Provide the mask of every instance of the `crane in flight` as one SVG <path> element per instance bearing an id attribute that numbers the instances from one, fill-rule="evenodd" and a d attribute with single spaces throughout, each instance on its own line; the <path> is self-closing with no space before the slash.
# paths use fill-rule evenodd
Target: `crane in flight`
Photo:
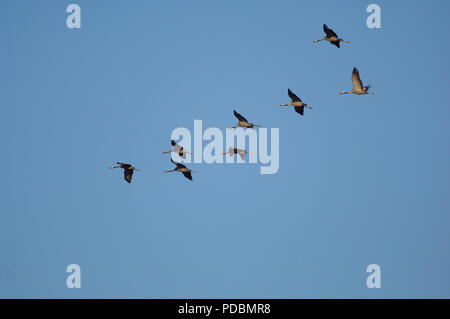
<path id="1" fill-rule="evenodd" d="M 288 90 L 288 94 L 291 100 L 292 101 L 288 104 L 280 104 L 280 106 L 294 106 L 294 110 L 298 113 L 303 116 L 304 114 L 304 108 L 306 107 L 310 109 L 312 109 L 312 107 L 307 105 L 306 103 L 303 103 L 301 99 L 289 89 Z"/>
<path id="2" fill-rule="evenodd" d="M 229 152 L 224 152 L 220 154 L 222 155 L 229 154 L 229 156 L 233 156 L 235 154 L 239 154 L 242 160 L 244 161 L 245 159 L 245 154 L 251 154 L 247 151 L 242 149 L 239 149 L 234 147 L 230 147 L 228 151 Z"/>
<path id="3" fill-rule="evenodd" d="M 131 183 L 132 178 L 134 170 L 135 171 L 141 171 L 141 170 L 136 168 L 130 164 L 123 163 L 119 162 L 116 163 L 119 165 L 115 166 L 109 166 L 110 169 L 120 168 L 124 169 L 124 179 L 129 183 Z"/>
<path id="4" fill-rule="evenodd" d="M 184 165 L 180 163 L 176 162 L 171 159 L 171 162 L 175 164 L 176 166 L 174 169 L 170 170 L 165 170 L 166 173 L 171 172 L 180 172 L 188 179 L 192 181 L 192 177 L 191 173 L 195 173 L 195 171 L 193 171 L 190 169 L 189 169 Z"/>
<path id="5" fill-rule="evenodd" d="M 178 153 L 179 156 L 184 159 L 186 158 L 186 154 L 194 154 L 190 152 L 184 150 L 183 146 L 182 146 L 178 144 L 173 140 L 171 140 L 171 143 L 173 147 L 172 150 L 168 151 L 162 152 L 163 154 L 172 153 L 170 152 Z"/>
<path id="6" fill-rule="evenodd" d="M 326 24 L 323 24 L 323 31 L 324 31 L 326 35 L 324 38 L 316 40 L 313 40 L 313 44 L 314 43 L 321 41 L 328 41 L 332 44 L 340 48 L 340 42 L 349 43 L 350 43 L 350 41 L 346 41 L 338 37 L 337 35 L 332 29 L 328 28 Z"/>
<path id="7" fill-rule="evenodd" d="M 352 78 L 351 76 L 353 86 L 352 90 L 348 92 L 339 92 L 339 94 L 353 94 L 360 95 L 369 94 L 374 95 L 374 93 L 368 93 L 369 88 L 371 87 L 370 85 L 364 86 L 363 85 L 361 80 L 360 77 L 358 69 L 354 66 L 352 73 Z"/>
<path id="8" fill-rule="evenodd" d="M 241 115 L 234 110 L 234 114 L 235 116 L 238 120 L 239 121 L 237 125 L 231 127 L 227 127 L 230 128 L 244 127 L 249 128 L 259 127 L 262 125 L 257 124 L 249 123 L 246 118 Z"/>

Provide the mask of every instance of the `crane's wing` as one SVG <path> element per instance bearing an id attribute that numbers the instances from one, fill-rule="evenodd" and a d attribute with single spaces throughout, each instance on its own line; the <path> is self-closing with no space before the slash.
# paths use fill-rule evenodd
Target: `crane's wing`
<path id="1" fill-rule="evenodd" d="M 117 162 L 118 166 L 119 164 L 121 168 L 128 169 L 130 166 L 131 168 L 131 164 L 124 163 L 118 162 Z"/>
<path id="2" fill-rule="evenodd" d="M 182 158 L 185 159 L 186 157 L 186 152 L 183 151 L 183 147 L 180 147 L 182 148 L 178 151 L 178 155 Z"/>
<path id="3" fill-rule="evenodd" d="M 352 78 L 353 88 L 356 90 L 363 90 L 363 86 L 361 81 L 360 78 L 359 72 L 355 66 L 352 72 Z"/>
<path id="4" fill-rule="evenodd" d="M 242 160 L 245 161 L 245 151 L 243 150 L 239 150 L 238 154 L 239 154 Z"/>
<path id="5" fill-rule="evenodd" d="M 288 94 L 292 101 L 295 102 L 302 102 L 300 98 L 289 89 L 288 90 Z"/>
<path id="6" fill-rule="evenodd" d="M 183 172 L 183 175 L 188 179 L 192 181 L 192 177 L 191 172 Z"/>
<path id="7" fill-rule="evenodd" d="M 183 150 L 183 147 L 180 145 L 176 144 L 175 146 L 174 144 L 173 151 L 175 152 L 179 152 Z"/>
<path id="8" fill-rule="evenodd" d="M 125 169 L 124 172 L 124 179 L 129 183 L 131 183 L 132 178 L 133 174 L 133 170 L 131 169 Z"/>
<path id="9" fill-rule="evenodd" d="M 304 106 L 296 106 L 295 108 L 294 106 L 295 112 L 296 112 L 300 114 L 300 115 L 304 115 Z"/>
<path id="10" fill-rule="evenodd" d="M 235 111 L 234 112 L 235 117 L 240 121 L 247 122 L 248 122 L 247 119 L 246 119 L 241 115 Z"/>
<path id="11" fill-rule="evenodd" d="M 330 43 L 338 47 L 339 49 L 340 47 L 340 41 L 330 41 Z"/>
<path id="12" fill-rule="evenodd" d="M 175 164 L 177 167 L 178 168 L 186 168 L 186 166 L 180 163 L 173 161 L 172 157 L 171 159 L 171 162 Z"/>
<path id="13" fill-rule="evenodd" d="M 323 24 L 323 30 L 326 34 L 327 37 L 338 37 L 337 35 L 332 29 L 328 28 L 326 24 Z"/>
<path id="14" fill-rule="evenodd" d="M 181 156 L 182 157 L 184 153 L 183 151 L 183 147 L 175 142 L 176 141 L 171 140 L 171 143 L 173 147 L 173 151 L 178 153 L 180 157 Z"/>

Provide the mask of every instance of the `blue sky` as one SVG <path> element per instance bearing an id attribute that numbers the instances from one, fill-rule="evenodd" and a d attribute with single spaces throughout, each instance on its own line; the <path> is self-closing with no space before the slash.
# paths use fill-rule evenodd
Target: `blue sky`
<path id="1" fill-rule="evenodd" d="M 7 1 L 0 2 L 1 28 L 2 137 L 4 169 L 0 189 L 3 205 L 0 215 L 0 297 L 59 298 L 450 298 L 450 256 L 449 47 L 446 22 L 450 6 L 449 1 L 375 1 L 381 8 L 382 29 L 367 29 L 367 1 L 75 1 L 81 8 L 82 29 L 73 30 L 66 28 L 66 7 L 71 1 Z M 234 126 L 233 109 L 267 128 L 280 128 L 280 169 L 276 175 L 259 175 L 259 164 L 189 164 L 197 172 L 192 183 L 179 174 L 163 174 L 173 166 L 162 152 L 168 149 L 172 130 L 180 126 L 193 130 L 194 119 L 202 119 L 204 128 Z M 364 83 L 372 84 L 374 96 L 337 95 L 339 91 L 351 89 L 351 69 L 357 65 Z M 277 107 L 288 102 L 288 87 L 314 108 L 301 117 L 292 110 Z M 323 37 L 323 22 L 351 43 L 337 48 L 325 42 L 313 44 L 311 40 Z M 117 161 L 129 162 L 144 170 L 135 174 L 132 184 L 124 183 L 121 172 L 106 169 Z M 82 289 L 67 289 L 65 266 L 74 263 L 82 268 Z M 382 289 L 366 288 L 366 266 L 376 262 L 382 269 Z"/>

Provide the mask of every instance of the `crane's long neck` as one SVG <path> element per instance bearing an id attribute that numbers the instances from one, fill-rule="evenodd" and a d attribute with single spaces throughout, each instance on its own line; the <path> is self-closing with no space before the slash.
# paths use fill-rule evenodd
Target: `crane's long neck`
<path id="1" fill-rule="evenodd" d="M 165 154 L 173 152 L 172 151 L 171 149 L 170 151 L 165 151 L 161 153 Z"/>
<path id="2" fill-rule="evenodd" d="M 339 92 L 339 94 L 350 94 L 350 92 Z"/>
<path id="3" fill-rule="evenodd" d="M 110 169 L 118 168 L 121 166 L 109 166 Z"/>
<path id="4" fill-rule="evenodd" d="M 164 172 L 168 173 L 169 172 L 173 172 L 177 170 L 174 169 L 172 170 L 165 170 Z"/>
<path id="5" fill-rule="evenodd" d="M 313 40 L 313 44 L 314 43 L 324 40 L 324 38 L 316 40 Z"/>
<path id="6" fill-rule="evenodd" d="M 289 104 L 280 104 L 280 106 L 289 106 Z"/>

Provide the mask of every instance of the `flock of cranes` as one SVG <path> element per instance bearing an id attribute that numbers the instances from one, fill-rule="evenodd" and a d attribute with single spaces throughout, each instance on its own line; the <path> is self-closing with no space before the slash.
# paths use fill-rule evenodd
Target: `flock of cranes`
<path id="1" fill-rule="evenodd" d="M 354 66 L 351 77 L 353 88 L 347 92 L 343 91 L 338 94 L 351 94 L 362 95 L 369 94 L 374 95 L 374 93 L 369 93 L 370 85 L 363 86 L 358 69 Z M 294 110 L 302 116 L 304 115 L 304 109 L 307 108 L 312 109 L 312 107 L 305 103 L 292 91 L 288 88 L 288 95 L 291 100 L 291 102 L 287 104 L 280 104 L 280 106 L 294 106 Z M 313 40 L 313 44 L 320 41 L 327 41 L 339 48 L 341 42 L 346 43 L 350 43 L 350 41 L 343 40 L 331 29 L 325 24 L 323 24 L 323 31 L 325 32 L 326 36 L 321 39 Z M 124 169 L 124 178 L 129 184 L 131 182 L 134 171 L 142 171 L 129 164 L 118 162 L 116 166 L 110 166 L 109 169 L 120 168 Z M 188 168 L 184 164 L 174 161 L 171 157 L 171 162 L 177 166 L 171 170 L 166 170 L 163 172 L 180 172 L 188 179 L 192 181 L 192 176 L 191 174 L 196 172 Z M 238 123 L 234 126 L 228 127 L 228 129 L 241 127 L 254 129 L 254 127 L 262 127 L 258 124 L 250 123 L 246 118 L 234 110 L 234 116 L 238 119 Z M 172 149 L 168 151 L 163 152 L 163 154 L 173 153 L 177 153 L 181 158 L 185 159 L 187 154 L 194 154 L 187 151 L 182 146 L 171 140 Z M 250 153 L 245 150 L 231 147 L 230 147 L 228 151 L 220 154 L 223 155 L 229 154 L 229 156 L 233 156 L 235 154 L 239 154 L 242 160 L 245 160 L 245 155 Z"/>

